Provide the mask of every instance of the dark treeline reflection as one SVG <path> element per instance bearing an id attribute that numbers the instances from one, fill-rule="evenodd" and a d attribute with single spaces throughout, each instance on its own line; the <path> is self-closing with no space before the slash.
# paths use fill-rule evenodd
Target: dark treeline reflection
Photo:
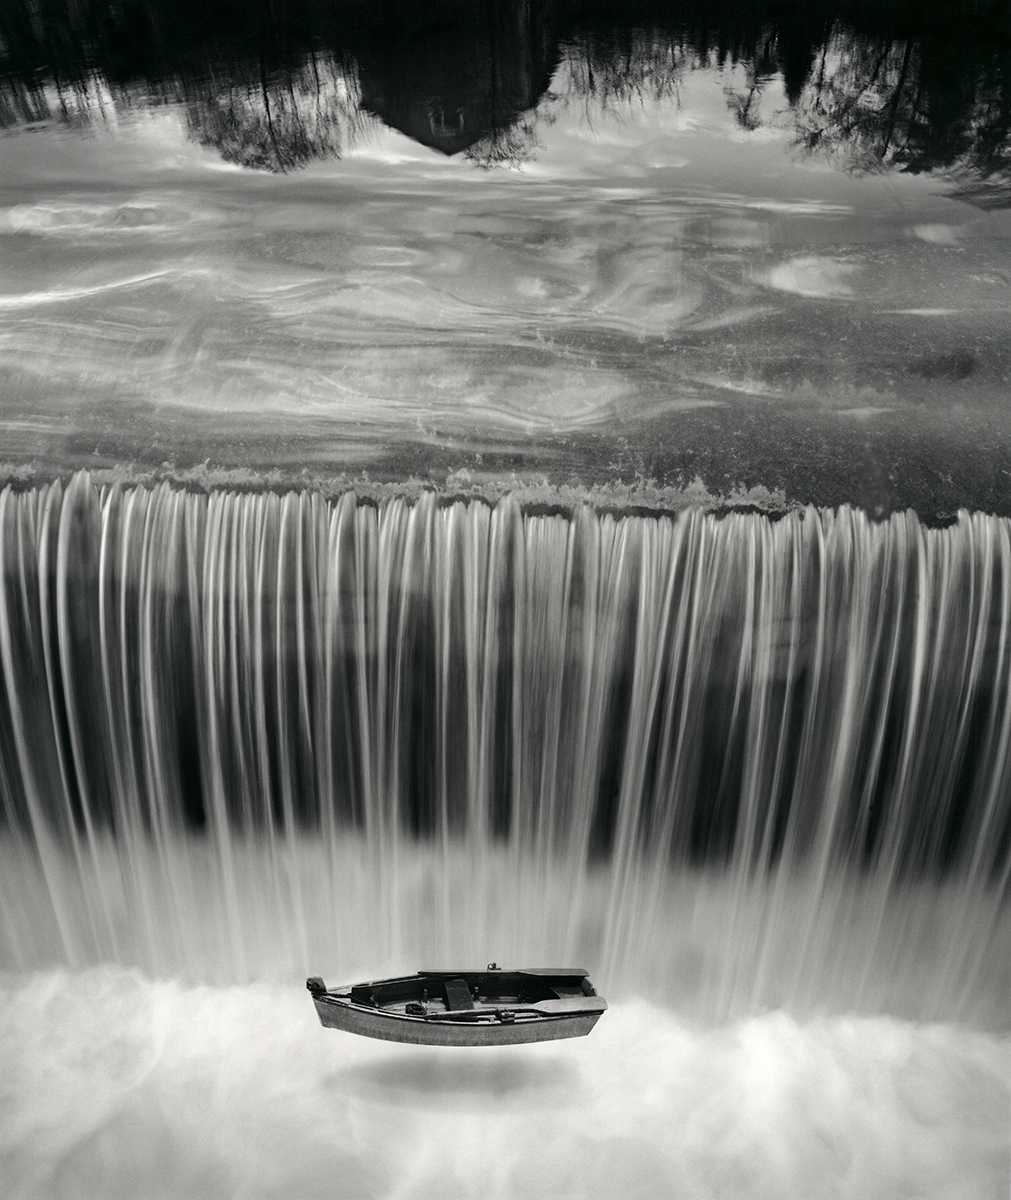
<path id="1" fill-rule="evenodd" d="M 674 94 L 684 73 L 702 66 L 738 65 L 746 82 L 727 93 L 728 106 L 745 129 L 760 125 L 758 98 L 777 76 L 789 101 L 798 144 L 858 171 L 888 165 L 911 171 L 946 169 L 960 177 L 978 202 L 1005 202 L 1011 154 L 1011 8 L 1007 0 L 906 0 L 884 5 L 850 0 L 758 0 L 672 3 L 560 0 L 432 0 L 182 0 L 6 0 L 0 8 L 0 124 L 50 121 L 89 123 L 122 106 L 182 103 L 192 135 L 235 163 L 275 171 L 291 170 L 315 158 L 335 157 L 367 135 L 378 120 L 448 154 L 462 153 L 481 165 L 520 162 L 536 153 L 539 106 L 560 63 L 567 65 L 576 93 L 606 105 L 637 94 L 655 99 Z"/>

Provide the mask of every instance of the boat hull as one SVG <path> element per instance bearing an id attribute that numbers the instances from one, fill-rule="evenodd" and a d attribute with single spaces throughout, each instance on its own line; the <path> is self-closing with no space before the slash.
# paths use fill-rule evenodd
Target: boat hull
<path id="1" fill-rule="evenodd" d="M 424 1045 L 459 1046 L 500 1046 L 587 1036 L 608 1004 L 598 996 L 583 971 L 563 972 L 543 970 L 504 972 L 496 968 L 483 972 L 420 972 L 414 975 L 329 991 L 317 976 L 307 981 L 320 1022 L 325 1027 L 385 1041 Z"/>

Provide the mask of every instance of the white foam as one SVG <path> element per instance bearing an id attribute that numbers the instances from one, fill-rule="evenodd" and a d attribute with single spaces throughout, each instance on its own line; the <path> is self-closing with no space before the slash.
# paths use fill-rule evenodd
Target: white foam
<path id="1" fill-rule="evenodd" d="M 859 269 L 860 265 L 829 256 L 807 255 L 792 258 L 770 270 L 766 278 L 768 285 L 778 290 L 789 292 L 808 298 L 845 298 L 854 294 L 850 279 Z"/>
<path id="2" fill-rule="evenodd" d="M 440 1195 L 508 1200 L 526 1197 L 733 1197 L 783 1200 L 840 1197 L 986 1200 L 1007 1194 L 1010 1042 L 948 1026 L 918 1026 L 889 1018 L 798 1021 L 778 1011 L 710 1030 L 691 1026 L 669 1011 L 635 1000 L 612 1005 L 589 1038 L 563 1043 L 472 1051 L 393 1046 L 321 1029 L 302 984 L 191 988 L 110 967 L 11 978 L 0 992 L 0 1060 L 3 1064 L 0 1172 L 17 1200 L 102 1197 L 409 1197 Z"/>

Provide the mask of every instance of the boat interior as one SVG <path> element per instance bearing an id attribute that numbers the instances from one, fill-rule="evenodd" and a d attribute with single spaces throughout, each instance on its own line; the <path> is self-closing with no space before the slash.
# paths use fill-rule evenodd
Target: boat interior
<path id="1" fill-rule="evenodd" d="M 357 985 L 351 988 L 351 1001 L 357 1004 L 389 1010 L 421 1014 L 441 1011 L 461 1014 L 485 1008 L 502 1006 L 536 1008 L 544 1011 L 571 1006 L 574 1001 L 597 994 L 584 973 L 547 974 L 490 970 L 485 972 L 423 972 L 407 977 Z"/>

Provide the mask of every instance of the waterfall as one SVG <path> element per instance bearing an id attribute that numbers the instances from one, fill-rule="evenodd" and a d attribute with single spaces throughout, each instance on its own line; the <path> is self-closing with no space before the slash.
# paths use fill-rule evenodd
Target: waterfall
<path id="1" fill-rule="evenodd" d="M 526 510 L 514 500 L 361 500 L 353 494 L 189 492 L 170 486 L 97 486 L 82 472 L 66 484 L 0 493 L 0 789 L 5 881 L 0 887 L 0 956 L 8 962 L 117 960 L 199 973 L 208 954 L 243 975 L 261 969 L 253 943 L 269 925 L 296 967 L 328 957 L 470 954 L 482 962 L 487 939 L 515 926 L 537 927 L 530 949 L 595 955 L 611 978 L 622 973 L 647 930 L 653 955 L 684 879 L 724 879 L 722 900 L 693 898 L 738 939 L 768 945 L 768 930 L 792 904 L 806 954 L 845 912 L 881 940 L 888 895 L 957 889 L 963 915 L 988 897 L 991 924 L 1007 898 L 1011 837 L 1011 521 L 964 512 L 950 528 L 927 529 L 909 512 L 876 522 L 857 509 L 795 511 L 776 521 L 755 513 L 648 515 Z M 985 961 L 988 934 L 947 962 L 950 988 Z M 864 913 L 840 900 L 839 881 L 860 881 L 880 899 Z M 757 998 L 783 964 L 762 952 L 747 985 Z M 750 923 L 760 895 L 762 936 Z"/>

